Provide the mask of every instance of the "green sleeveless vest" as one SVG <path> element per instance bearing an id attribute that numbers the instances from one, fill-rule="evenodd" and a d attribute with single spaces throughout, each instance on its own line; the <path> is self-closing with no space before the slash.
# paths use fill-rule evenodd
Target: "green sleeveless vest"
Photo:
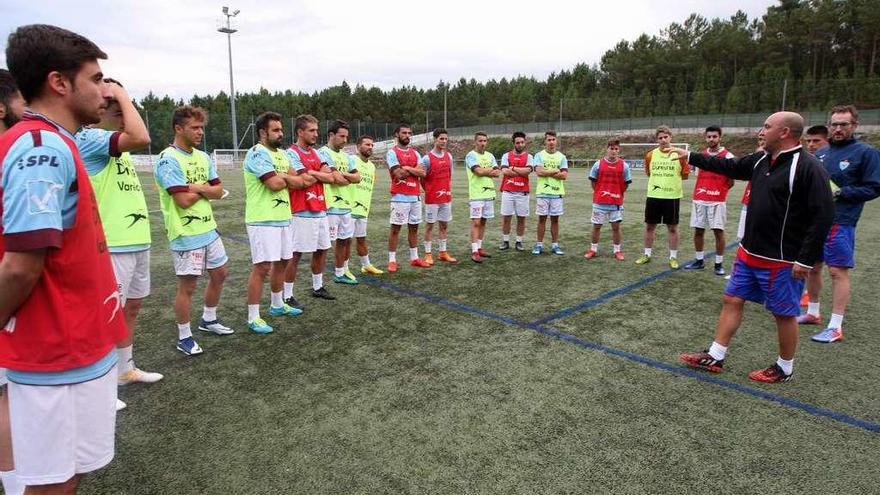
<path id="1" fill-rule="evenodd" d="M 245 219 L 246 223 L 290 221 L 291 215 L 289 190 L 285 188 L 277 191 L 273 191 L 266 187 L 259 178 L 247 170 L 247 166 L 257 153 L 264 152 L 271 158 L 275 171 L 279 173 L 289 173 L 291 165 L 287 156 L 283 151 L 279 150 L 272 151 L 261 144 L 257 144 L 248 151 L 244 161 L 244 178 L 246 194 L 246 214 Z"/>
<path id="2" fill-rule="evenodd" d="M 129 153 L 125 152 L 119 157 L 111 157 L 103 170 L 90 178 L 91 183 L 98 203 L 99 212 L 108 247 L 118 247 L 151 244 L 151 237 L 147 206 L 140 182 L 133 162 Z"/>
<path id="3" fill-rule="evenodd" d="M 361 176 L 361 182 L 352 185 L 353 190 L 352 199 L 352 216 L 367 218 L 369 213 L 374 185 L 375 179 L 375 165 L 370 161 L 363 161 L 358 154 L 354 158 L 356 167 Z"/>
<path id="4" fill-rule="evenodd" d="M 651 150 L 650 173 L 648 184 L 647 197 L 653 198 L 670 199 L 677 199 L 683 197 L 683 193 L 681 173 L 681 165 L 677 155 L 671 153 L 663 153 L 658 149 Z"/>
<path id="5" fill-rule="evenodd" d="M 333 208 L 343 210 L 351 210 L 353 205 L 352 199 L 353 188 L 348 185 L 324 184 L 326 203 L 328 209 Z M 326 152 L 332 158 L 333 162 L 331 165 L 335 167 L 337 171 L 344 172 L 348 172 L 349 162 L 349 155 L 343 151 L 335 152 L 327 146 L 323 146 L 320 151 Z"/>
<path id="6" fill-rule="evenodd" d="M 217 228 L 210 203 L 204 196 L 198 200 L 190 207 L 186 209 L 179 207 L 168 192 L 159 185 L 160 206 L 163 214 L 167 237 L 172 240 L 182 236 L 192 236 L 208 232 Z M 173 157 L 179 164 L 187 184 L 200 183 L 207 183 L 210 165 L 208 155 L 200 150 L 194 148 L 192 156 L 170 146 L 160 153 L 160 159 L 165 156 Z"/>
<path id="7" fill-rule="evenodd" d="M 495 185 L 492 177 L 479 176 L 473 173 L 469 165 L 466 169 L 468 179 L 469 193 L 469 200 L 494 200 L 496 195 L 495 192 Z M 490 153 L 485 151 L 481 154 L 473 151 L 472 152 L 477 158 L 477 166 L 484 168 L 492 168 L 496 166 L 494 156 Z"/>
<path id="8" fill-rule="evenodd" d="M 565 181 L 551 177 L 544 177 L 538 176 L 537 183 L 537 188 L 536 195 L 554 195 L 565 196 Z M 546 169 L 552 169 L 559 170 L 562 162 L 563 154 L 558 151 L 551 154 L 544 150 L 535 155 L 541 157 L 542 164 L 538 164 L 536 159 L 536 166 L 540 166 Z"/>

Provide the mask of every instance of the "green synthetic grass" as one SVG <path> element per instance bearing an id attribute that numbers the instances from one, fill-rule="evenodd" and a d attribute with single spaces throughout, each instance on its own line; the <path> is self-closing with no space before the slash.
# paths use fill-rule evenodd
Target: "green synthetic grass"
<path id="1" fill-rule="evenodd" d="M 878 434 L 690 378 L 680 376 L 538 334 L 533 331 L 366 284 L 346 288 L 324 280 L 338 301 L 316 301 L 306 294 L 309 279 L 305 261 L 300 264 L 296 295 L 307 306 L 305 315 L 289 319 L 266 318 L 278 330 L 261 337 L 246 332 L 244 295 L 250 260 L 247 246 L 230 238 L 244 239 L 242 179 L 238 170 L 220 173 L 231 195 L 213 205 L 231 259 L 219 315 L 238 332 L 225 338 L 195 332 L 205 354 L 187 358 L 175 350 L 176 332 L 171 306 L 176 283 L 159 213 L 151 215 L 154 236 L 152 296 L 146 300 L 135 339 L 135 360 L 141 368 L 163 372 L 167 378 L 155 385 L 126 387 L 119 394 L 130 406 L 118 415 L 117 456 L 112 465 L 87 479 L 81 493 L 184 494 L 327 493 L 783 493 L 875 492 L 880 463 L 876 458 Z M 469 262 L 465 173 L 456 173 L 454 213 L 448 246 L 462 263 L 419 270 L 402 263 L 401 271 L 377 279 L 528 323 L 666 269 L 666 234 L 659 228 L 653 263 L 640 267 L 632 263 L 641 251 L 645 181 L 640 170 L 627 197 L 624 230 L 625 263 L 610 257 L 610 228 L 604 230 L 599 259 L 583 260 L 589 228 L 590 197 L 584 168 L 571 172 L 561 229 L 565 257 L 497 251 L 501 218 L 489 222 L 484 247 L 496 256 L 479 266 Z M 722 379 L 880 423 L 879 368 L 873 352 L 880 342 L 871 321 L 876 311 L 878 204 L 868 204 L 858 232 L 853 297 L 845 322 L 846 341 L 826 347 L 808 341 L 815 327 L 804 328 L 793 382 L 776 386 L 750 385 L 746 372 L 770 364 L 777 354 L 773 319 L 759 306 L 749 304 Z M 700 350 L 710 343 L 725 281 L 707 271 L 678 272 L 584 311 L 550 322 L 547 327 L 587 340 L 674 364 L 679 352 Z M 369 230 L 372 262 L 384 269 L 388 226 L 387 175 L 380 172 Z M 681 261 L 693 257 L 688 198 L 683 203 Z M 742 185 L 737 185 L 729 199 L 728 243 L 735 233 Z M 532 247 L 536 217 L 529 217 L 525 244 Z M 822 297 L 826 320 L 830 309 L 830 283 Z M 156 194 L 147 186 L 150 208 L 158 209 Z M 398 250 L 399 260 L 407 260 L 405 240 Z"/>

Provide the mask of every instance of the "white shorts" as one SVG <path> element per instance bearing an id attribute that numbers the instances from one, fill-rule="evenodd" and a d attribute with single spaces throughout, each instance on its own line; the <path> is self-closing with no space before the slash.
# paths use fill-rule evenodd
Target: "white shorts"
<path id="1" fill-rule="evenodd" d="M 433 204 L 425 204 L 425 222 L 431 224 L 438 222 L 436 221 L 444 222 L 448 222 L 452 220 L 451 206 L 451 202 L 445 202 L 447 203 Z"/>
<path id="2" fill-rule="evenodd" d="M 10 419 L 16 474 L 24 485 L 45 485 L 65 482 L 76 474 L 87 473 L 105 467 L 114 458 L 117 387 L 117 371 L 115 366 L 101 377 L 86 382 L 68 385 L 48 386 L 23 385 L 12 382 L 8 385 Z"/>
<path id="3" fill-rule="evenodd" d="M 490 219 L 494 218 L 494 199 L 488 199 L 486 200 L 473 200 L 469 201 L 470 219 Z"/>
<path id="4" fill-rule="evenodd" d="M 745 231 L 746 220 L 747 212 L 747 205 L 743 205 L 741 210 L 739 222 L 738 224 L 737 235 L 739 239 L 743 239 Z"/>
<path id="5" fill-rule="evenodd" d="M 293 235 L 291 226 L 246 225 L 246 228 L 250 246 L 251 255 L 253 264 L 265 262 L 272 262 L 291 259 L 293 251 Z"/>
<path id="6" fill-rule="evenodd" d="M 0 387 L 5 386 L 8 382 L 6 370 L 5 368 L 0 368 Z"/>
<path id="7" fill-rule="evenodd" d="M 559 216 L 563 215 L 563 198 L 554 198 L 538 197 L 536 201 L 536 215 L 541 216 Z"/>
<path id="8" fill-rule="evenodd" d="M 368 218 L 353 218 L 354 226 L 354 237 L 359 238 L 365 238 L 367 235 Z"/>
<path id="9" fill-rule="evenodd" d="M 529 193 L 514 193 L 506 191 L 502 191 L 501 200 L 501 216 L 510 216 L 515 214 L 518 217 L 528 217 L 529 213 Z"/>
<path id="10" fill-rule="evenodd" d="M 618 209 L 612 210 L 604 210 L 596 208 L 594 204 L 591 216 L 591 223 L 595 225 L 602 225 L 606 223 L 617 223 L 622 222 L 624 209 L 622 205 Z"/>
<path id="11" fill-rule="evenodd" d="M 321 217 L 306 217 L 292 216 L 293 236 L 293 253 L 311 253 L 320 250 L 325 250 L 330 248 L 331 244 L 329 232 L 329 221 L 327 216 Z"/>
<path id="12" fill-rule="evenodd" d="M 175 275 L 182 276 L 192 275 L 197 276 L 202 275 L 205 269 L 210 270 L 221 267 L 227 263 L 228 259 L 222 240 L 218 238 L 206 246 L 201 248 L 189 251 L 172 251 L 172 256 L 174 261 Z"/>
<path id="13" fill-rule="evenodd" d="M 693 202 L 692 207 L 690 223 L 690 227 L 695 228 L 703 229 L 724 230 L 727 218 L 727 212 L 726 203 L 721 202 L 717 203 L 707 204 Z"/>
<path id="14" fill-rule="evenodd" d="M 395 225 L 414 224 L 416 225 L 421 223 L 422 219 L 422 204 L 420 200 L 415 202 L 390 202 L 390 224 Z"/>
<path id="15" fill-rule="evenodd" d="M 342 215 L 328 214 L 329 235 L 332 242 L 338 239 L 350 239 L 354 233 L 353 219 L 350 212 Z"/>
<path id="16" fill-rule="evenodd" d="M 142 251 L 127 253 L 110 253 L 112 265 L 119 291 L 122 297 L 122 305 L 128 299 L 141 299 L 147 297 L 150 293 L 150 249 Z"/>

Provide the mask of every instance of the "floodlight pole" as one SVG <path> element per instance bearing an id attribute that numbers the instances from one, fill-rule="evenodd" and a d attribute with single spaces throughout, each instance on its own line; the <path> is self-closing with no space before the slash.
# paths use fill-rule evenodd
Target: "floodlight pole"
<path id="1" fill-rule="evenodd" d="M 228 7 L 223 7 L 223 13 L 226 17 L 226 26 L 218 28 L 218 32 L 227 34 L 229 65 L 230 93 L 231 115 L 231 121 L 233 144 L 233 156 L 237 158 L 238 145 L 238 141 L 236 119 L 235 94 L 233 76 L 233 69 L 231 47 L 231 35 L 238 30 L 231 27 L 231 18 L 237 16 L 240 11 L 236 10 L 230 13 Z"/>
<path id="2" fill-rule="evenodd" d="M 443 109 L 444 123 L 443 127 L 448 130 L 447 113 L 447 102 L 449 86 L 447 82 L 444 86 L 445 91 L 444 92 Z"/>

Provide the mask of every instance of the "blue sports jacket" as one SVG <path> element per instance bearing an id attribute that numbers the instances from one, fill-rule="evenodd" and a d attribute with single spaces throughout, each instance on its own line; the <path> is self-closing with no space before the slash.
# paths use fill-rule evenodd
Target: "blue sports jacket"
<path id="1" fill-rule="evenodd" d="M 816 156 L 823 164 L 831 179 L 841 189 L 835 201 L 835 211 L 834 224 L 855 226 L 859 219 L 865 202 L 877 198 L 880 194 L 880 151 L 870 145 L 853 139 L 841 143 L 828 145 L 816 151 Z"/>

